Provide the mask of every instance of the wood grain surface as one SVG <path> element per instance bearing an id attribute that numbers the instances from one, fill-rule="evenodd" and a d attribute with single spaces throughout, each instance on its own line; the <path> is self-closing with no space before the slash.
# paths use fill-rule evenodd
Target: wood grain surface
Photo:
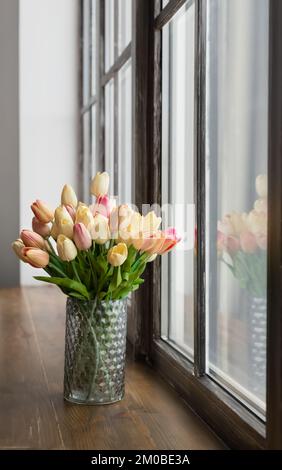
<path id="1" fill-rule="evenodd" d="M 65 297 L 55 288 L 50 286 L 8 289 L 0 289 L 0 449 L 97 449 L 101 450 L 146 449 L 224 449 L 223 445 L 204 423 L 181 400 L 174 390 L 161 379 L 146 364 L 128 359 L 126 374 L 126 395 L 123 401 L 114 405 L 92 406 L 79 406 L 64 402 L 62 395 L 63 382 L 65 308 Z"/>

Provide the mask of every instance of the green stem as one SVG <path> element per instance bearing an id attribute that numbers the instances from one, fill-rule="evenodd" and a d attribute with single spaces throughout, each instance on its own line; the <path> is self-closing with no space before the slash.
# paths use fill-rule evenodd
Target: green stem
<path id="1" fill-rule="evenodd" d="M 81 283 L 81 281 L 77 271 L 76 266 L 74 261 L 71 261 L 71 265 L 73 269 L 73 271 L 78 282 Z"/>
<path id="2" fill-rule="evenodd" d="M 62 275 L 60 276 L 67 278 L 67 275 L 59 268 L 55 265 L 53 263 L 49 262 L 48 266 L 52 269 L 56 271 L 58 273 Z"/>
<path id="3" fill-rule="evenodd" d="M 52 244 L 50 241 L 50 237 L 49 236 L 46 240 L 51 250 L 52 254 L 56 255 L 57 256 Z"/>
<path id="4" fill-rule="evenodd" d="M 93 260 L 91 256 L 90 252 L 87 252 L 88 259 L 89 261 L 90 267 L 92 274 L 94 286 L 94 289 L 97 290 L 97 279 L 93 266 Z"/>

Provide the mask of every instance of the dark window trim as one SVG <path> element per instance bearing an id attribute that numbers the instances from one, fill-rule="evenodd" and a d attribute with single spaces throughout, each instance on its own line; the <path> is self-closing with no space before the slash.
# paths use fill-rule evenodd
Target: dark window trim
<path id="1" fill-rule="evenodd" d="M 282 301 L 280 297 L 282 282 L 282 249 L 280 242 L 282 235 L 282 165 L 281 161 L 282 143 L 282 27 L 282 4 L 280 0 L 270 0 L 269 121 L 269 205 L 270 217 L 268 241 L 268 287 L 269 307 L 267 345 L 268 360 L 267 377 L 267 426 L 249 410 L 209 377 L 205 375 L 205 338 L 203 280 L 205 254 L 204 245 L 205 229 L 202 218 L 202 211 L 197 211 L 198 245 L 196 289 L 197 299 L 194 315 L 195 325 L 195 354 L 197 358 L 194 366 L 183 356 L 160 339 L 160 261 L 151 264 L 145 274 L 146 284 L 133 295 L 133 308 L 130 315 L 134 333 L 131 339 L 136 357 L 145 358 L 180 394 L 184 399 L 217 433 L 231 448 L 262 449 L 281 449 L 282 445 L 282 315 Z M 132 64 L 133 117 L 133 164 L 135 195 L 135 203 L 141 208 L 142 203 L 161 203 L 161 29 L 186 1 L 171 0 L 162 11 L 159 0 L 133 0 L 132 44 L 116 59 L 120 66 L 124 65 L 131 52 Z M 195 105 L 197 128 L 196 139 L 196 175 L 199 189 L 196 196 L 199 208 L 204 201 L 204 129 L 203 86 L 205 78 L 204 41 L 205 28 L 203 11 L 206 0 L 195 0 L 197 23 L 196 60 L 196 94 Z M 96 152 L 103 168 L 104 161 L 104 86 L 118 70 L 115 63 L 108 72 L 104 73 L 104 0 L 99 0 L 98 5 L 98 16 L 97 41 L 99 64 L 96 96 L 81 110 L 86 113 L 96 101 L 97 107 L 97 128 L 98 142 Z"/>
<path id="2" fill-rule="evenodd" d="M 272 217 L 269 226 L 268 246 L 269 252 L 268 271 L 269 289 L 269 309 L 272 313 L 268 318 L 267 425 L 212 379 L 205 374 L 205 311 L 203 285 L 205 262 L 205 251 L 204 247 L 205 233 L 202 206 L 205 200 L 204 161 L 205 130 L 203 85 L 205 78 L 205 31 L 204 14 L 205 0 L 195 0 L 197 15 L 197 28 L 199 40 L 197 44 L 196 120 L 197 124 L 196 141 L 196 149 L 197 210 L 197 270 L 196 287 L 197 299 L 195 309 L 195 354 L 196 360 L 194 366 L 180 354 L 160 339 L 160 262 L 151 266 L 148 276 L 150 287 L 147 283 L 148 315 L 152 314 L 149 328 L 148 321 L 143 316 L 143 329 L 149 336 L 147 351 L 145 348 L 146 340 L 142 339 L 143 352 L 156 369 L 173 385 L 187 402 L 223 439 L 232 448 L 261 449 L 282 448 L 281 432 L 282 418 L 281 414 L 282 390 L 282 312 L 281 297 L 282 276 L 281 229 L 282 209 L 281 205 L 282 197 L 281 155 L 282 149 L 282 94 L 280 86 L 282 79 L 282 4 L 277 0 L 270 0 L 270 22 L 269 69 L 270 73 L 269 136 L 269 210 Z M 148 108 L 148 125 L 148 134 L 151 139 L 149 155 L 151 176 L 150 177 L 149 202 L 161 202 L 161 177 L 160 173 L 161 151 L 161 28 L 173 15 L 178 9 L 173 0 L 161 11 L 159 0 L 155 0 L 155 19 L 151 24 L 150 39 L 154 52 L 149 67 L 149 89 L 154 89 L 154 97 Z"/>

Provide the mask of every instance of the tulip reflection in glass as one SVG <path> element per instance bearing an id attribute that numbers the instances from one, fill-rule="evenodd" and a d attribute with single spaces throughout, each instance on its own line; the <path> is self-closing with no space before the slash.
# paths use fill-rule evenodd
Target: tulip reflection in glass
<path id="1" fill-rule="evenodd" d="M 107 403 L 119 400 L 123 395 L 123 386 L 126 321 L 126 297 L 143 283 L 142 275 L 148 262 L 152 262 L 158 256 L 169 252 L 180 240 L 174 228 L 160 230 L 161 219 L 152 211 L 144 216 L 127 205 L 116 206 L 108 195 L 109 175 L 105 172 L 96 174 L 91 183 L 91 192 L 95 199 L 94 203 L 89 206 L 79 201 L 72 186 L 64 185 L 61 195 L 61 204 L 53 211 L 42 200 L 36 200 L 31 206 L 34 216 L 32 220 L 32 230 L 23 230 L 12 246 L 17 256 L 24 262 L 38 268 L 43 268 L 49 276 L 34 276 L 38 280 L 57 285 L 68 296 L 67 309 L 65 371 L 65 399 L 79 403 Z"/>
<path id="2" fill-rule="evenodd" d="M 255 202 L 252 210 L 248 213 L 243 213 L 233 212 L 226 215 L 223 218 L 218 224 L 218 237 L 217 242 L 219 259 L 226 264 L 242 288 L 246 289 L 251 295 L 261 298 L 266 298 L 266 260 L 267 238 L 267 179 L 266 175 L 259 175 L 256 179 L 256 191 L 259 197 Z"/>

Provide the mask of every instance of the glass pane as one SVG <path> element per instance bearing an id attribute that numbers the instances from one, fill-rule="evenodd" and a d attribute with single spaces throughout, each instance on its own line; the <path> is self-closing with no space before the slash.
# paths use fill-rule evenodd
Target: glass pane
<path id="1" fill-rule="evenodd" d="M 90 79 L 89 81 L 90 73 L 90 15 L 90 0 L 83 0 L 83 102 L 84 106 L 89 100 L 90 94 Z"/>
<path id="2" fill-rule="evenodd" d="M 169 0 L 162 0 L 162 8 L 164 8 L 169 2 Z"/>
<path id="3" fill-rule="evenodd" d="M 92 177 L 99 171 L 101 171 L 98 164 L 97 159 L 96 144 L 97 146 L 96 137 L 96 125 L 97 127 L 96 118 L 96 107 L 95 103 L 92 107 L 91 112 L 91 171 Z"/>
<path id="4" fill-rule="evenodd" d="M 119 39 L 118 44 L 118 50 L 119 56 L 130 42 L 131 40 L 132 15 L 132 0 L 118 0 L 118 30 L 119 34 L 118 35 Z"/>
<path id="5" fill-rule="evenodd" d="M 105 169 L 110 175 L 110 184 L 109 193 L 111 196 L 114 195 L 114 80 L 112 79 L 105 87 Z"/>
<path id="6" fill-rule="evenodd" d="M 96 42 L 97 26 L 98 22 L 97 21 L 97 0 L 92 0 L 91 9 L 92 7 L 91 15 L 92 19 L 91 20 L 91 44 L 92 48 L 91 53 L 91 94 L 94 95 L 96 94 L 96 89 L 97 69 L 96 65 L 97 63 L 97 57 L 96 59 L 97 49 Z"/>
<path id="7" fill-rule="evenodd" d="M 91 153 L 90 140 L 90 113 L 88 112 L 83 115 L 82 119 L 83 131 L 83 201 L 90 201 L 90 194 L 89 189 L 91 173 L 91 156 L 90 151 Z"/>
<path id="8" fill-rule="evenodd" d="M 105 69 L 106 71 L 113 65 L 114 61 L 114 16 L 115 12 L 114 5 L 114 0 L 105 0 Z"/>
<path id="9" fill-rule="evenodd" d="M 208 0 L 207 5 L 207 56 L 206 79 L 206 145 L 207 199 L 206 203 L 207 243 L 207 309 L 208 341 L 207 348 L 208 358 L 207 367 L 208 373 L 259 412 L 265 410 L 266 372 L 266 254 L 267 198 L 266 177 L 267 163 L 268 51 L 268 0 Z"/>
<path id="10" fill-rule="evenodd" d="M 131 61 L 130 59 L 122 68 L 118 74 L 118 103 L 119 107 L 118 120 L 118 181 L 119 187 L 118 194 L 120 203 L 131 203 L 132 201 L 131 193 L 132 169 L 132 131 L 131 127 L 132 121 L 132 97 L 131 80 L 132 76 Z"/>
<path id="11" fill-rule="evenodd" d="M 193 3 L 189 8 L 185 5 L 163 29 L 163 38 L 162 113 L 162 205 L 169 204 L 169 208 L 165 211 L 165 226 L 173 225 L 180 231 L 183 238 L 178 247 L 167 256 L 162 257 L 162 336 L 191 359 L 193 355 L 193 270 L 194 252 L 193 248 L 194 240 L 194 195 L 193 174 L 194 144 L 193 140 L 194 130 L 194 36 L 195 8 Z"/>

